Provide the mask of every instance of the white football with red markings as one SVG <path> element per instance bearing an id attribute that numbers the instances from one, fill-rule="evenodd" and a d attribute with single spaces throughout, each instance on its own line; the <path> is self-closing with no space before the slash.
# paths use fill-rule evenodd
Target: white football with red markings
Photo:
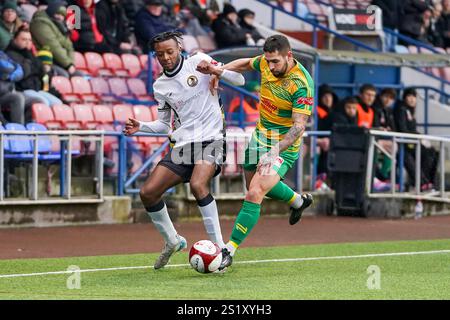
<path id="1" fill-rule="evenodd" d="M 202 273 L 211 273 L 217 271 L 222 261 L 222 256 L 220 247 L 216 244 L 209 240 L 200 240 L 193 245 L 190 250 L 189 255 L 189 260 L 190 264 L 197 272 Z"/>

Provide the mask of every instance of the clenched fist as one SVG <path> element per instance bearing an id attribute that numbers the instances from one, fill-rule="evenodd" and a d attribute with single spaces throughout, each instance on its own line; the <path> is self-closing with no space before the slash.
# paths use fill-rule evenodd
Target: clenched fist
<path id="1" fill-rule="evenodd" d="M 140 125 L 139 121 L 135 120 L 137 119 L 129 118 L 127 122 L 125 124 L 125 128 L 123 129 L 123 133 L 127 136 L 132 135 L 139 131 Z"/>

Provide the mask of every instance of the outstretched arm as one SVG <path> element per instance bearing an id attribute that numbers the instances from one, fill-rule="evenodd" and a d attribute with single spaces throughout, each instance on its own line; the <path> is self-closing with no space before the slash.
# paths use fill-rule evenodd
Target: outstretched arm
<path id="1" fill-rule="evenodd" d="M 144 122 L 131 118 L 126 122 L 123 132 L 126 136 L 132 135 L 140 131 L 150 133 L 160 133 L 165 134 L 169 133 L 170 129 L 171 129 L 170 125 L 171 111 L 170 106 L 165 105 L 162 107 L 158 107 L 158 119 L 154 121 L 150 122 Z"/>

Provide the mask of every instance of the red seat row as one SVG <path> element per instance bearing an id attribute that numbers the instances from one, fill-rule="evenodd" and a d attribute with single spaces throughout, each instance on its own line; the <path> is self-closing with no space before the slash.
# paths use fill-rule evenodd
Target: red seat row
<path id="1" fill-rule="evenodd" d="M 89 80 L 79 76 L 75 76 L 70 79 L 60 76 L 54 76 L 52 79 L 52 84 L 62 95 L 64 100 L 70 103 L 107 103 L 121 102 L 112 95 L 123 97 L 121 98 L 136 99 L 142 101 L 153 101 L 153 98 L 147 94 L 147 90 L 144 81 L 138 78 L 130 78 L 126 79 L 122 78 L 111 78 L 107 79 L 103 78 L 93 78 Z"/>
<path id="2" fill-rule="evenodd" d="M 131 54 L 125 54 L 119 55 L 112 53 L 101 54 L 94 52 L 87 52 L 85 53 L 75 52 L 74 58 L 75 60 L 75 67 L 79 70 L 94 76 L 106 76 L 135 77 L 148 68 L 148 55 L 141 55 L 139 56 Z"/>

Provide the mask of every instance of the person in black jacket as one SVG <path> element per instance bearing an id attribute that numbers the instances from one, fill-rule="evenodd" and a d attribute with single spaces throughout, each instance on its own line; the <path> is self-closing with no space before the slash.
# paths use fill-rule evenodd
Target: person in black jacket
<path id="1" fill-rule="evenodd" d="M 178 26 L 172 21 L 168 15 L 163 12 L 163 0 L 145 0 L 145 6 L 138 11 L 135 18 L 135 30 L 134 30 L 137 41 L 139 45 L 143 49 L 144 53 L 148 53 L 149 49 L 148 45 L 154 36 L 161 33 L 175 30 Z"/>
<path id="2" fill-rule="evenodd" d="M 404 2 L 403 0 L 373 0 L 371 4 L 379 7 L 382 11 L 382 18 L 383 26 L 394 30 L 398 29 L 402 10 L 402 6 Z"/>
<path id="3" fill-rule="evenodd" d="M 375 129 L 380 129 L 390 131 L 396 131 L 396 127 L 394 118 L 393 109 L 396 99 L 396 93 L 394 89 L 390 88 L 384 88 L 377 97 L 374 103 L 373 108 L 375 112 L 373 127 Z"/>
<path id="4" fill-rule="evenodd" d="M 227 3 L 224 6 L 223 12 L 219 16 L 212 24 L 212 29 L 215 34 L 215 38 L 218 48 L 223 48 L 237 46 L 247 46 L 247 40 L 252 41 L 252 36 L 238 24 L 238 17 L 236 9 L 232 5 Z"/>
<path id="5" fill-rule="evenodd" d="M 398 131 L 406 133 L 418 134 L 415 113 L 417 102 L 417 93 L 415 89 L 411 88 L 404 89 L 403 99 L 394 110 L 395 123 Z M 421 181 L 421 190 L 428 190 L 433 188 L 436 184 L 436 177 L 437 165 L 439 157 L 438 153 L 427 140 L 422 140 L 421 145 L 421 177 L 419 178 Z M 408 173 L 410 180 L 410 186 L 415 186 L 416 177 L 415 170 L 415 154 L 416 144 L 407 144 L 405 147 L 405 167 Z"/>
<path id="6" fill-rule="evenodd" d="M 317 130 L 320 131 L 327 131 L 331 130 L 332 124 L 332 119 L 331 115 L 334 109 L 338 102 L 338 98 L 331 87 L 326 84 L 322 84 L 319 88 L 319 94 L 317 110 L 318 119 Z M 318 174 L 327 173 L 327 160 L 330 140 L 329 137 L 320 137 L 317 139 L 317 143 L 320 149 L 320 154 L 318 162 L 317 170 Z"/>
<path id="7" fill-rule="evenodd" d="M 130 40 L 131 32 L 129 26 L 129 22 L 127 18 L 122 4 L 120 0 L 101 0 L 96 5 L 95 13 L 99 31 L 101 32 L 104 37 L 107 44 L 113 49 L 115 53 L 129 53 L 136 49 L 132 44 Z"/>
<path id="8" fill-rule="evenodd" d="M 20 28 L 15 34 L 13 39 L 9 45 L 6 51 L 9 57 L 21 66 L 24 74 L 22 80 L 15 83 L 16 90 L 23 93 L 25 97 L 25 105 L 30 107 L 32 103 L 43 103 L 49 106 L 63 103 L 60 99 L 50 93 L 43 90 L 43 78 L 46 74 L 42 63 L 38 58 L 34 56 L 31 50 L 32 38 L 29 29 L 25 28 Z"/>
<path id="9" fill-rule="evenodd" d="M 253 45 L 261 46 L 264 44 L 265 40 L 264 38 L 259 32 L 253 24 L 254 24 L 255 13 L 252 11 L 248 9 L 241 9 L 238 13 L 239 19 L 239 23 L 243 30 L 251 34 L 251 37 L 254 43 Z"/>
<path id="10" fill-rule="evenodd" d="M 436 26 L 437 30 L 442 37 L 442 47 L 446 48 L 450 48 L 450 0 L 443 0 L 442 3 L 442 11 L 441 16 L 438 21 Z"/>
<path id="11" fill-rule="evenodd" d="M 348 97 L 341 102 L 332 113 L 331 118 L 332 126 L 339 125 L 358 126 L 358 119 L 357 112 L 359 101 L 354 97 Z"/>
<path id="12" fill-rule="evenodd" d="M 401 33 L 414 39 L 419 39 L 423 33 L 424 26 L 423 15 L 427 10 L 432 11 L 431 1 L 427 0 L 405 0 L 403 6 L 402 17 L 399 28 L 400 32 Z M 399 40 L 400 44 L 409 45 L 403 41 Z"/>

